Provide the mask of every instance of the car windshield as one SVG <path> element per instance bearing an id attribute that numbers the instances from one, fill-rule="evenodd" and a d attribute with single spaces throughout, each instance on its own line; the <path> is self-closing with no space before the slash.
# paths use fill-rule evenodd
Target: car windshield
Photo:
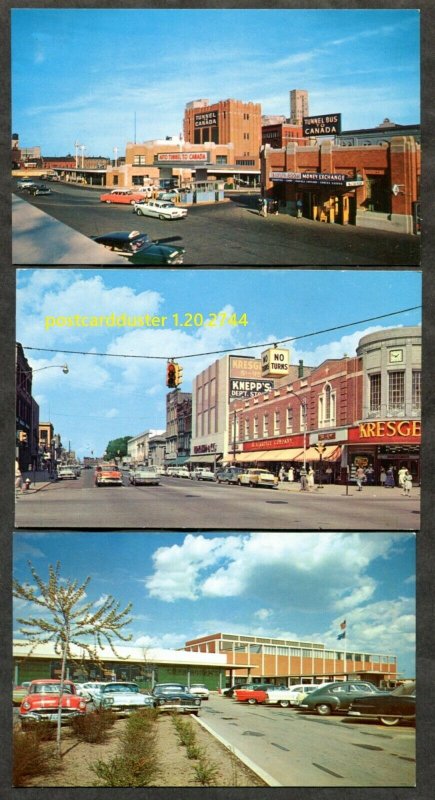
<path id="1" fill-rule="evenodd" d="M 102 690 L 103 693 L 118 693 L 122 692 L 133 693 L 139 693 L 139 687 L 134 684 L 126 684 L 122 683 L 120 684 L 110 684 L 104 687 Z"/>
<path id="2" fill-rule="evenodd" d="M 43 694 L 60 694 L 60 684 L 36 684 L 30 687 L 30 693 Z M 70 685 L 64 683 L 63 689 L 63 693 L 67 693 L 72 694 L 72 690 Z"/>
<path id="3" fill-rule="evenodd" d="M 409 683 L 407 684 L 403 684 L 397 687 L 391 693 L 392 695 L 397 696 L 410 696 L 415 695 L 416 691 L 416 687 L 415 683 Z"/>

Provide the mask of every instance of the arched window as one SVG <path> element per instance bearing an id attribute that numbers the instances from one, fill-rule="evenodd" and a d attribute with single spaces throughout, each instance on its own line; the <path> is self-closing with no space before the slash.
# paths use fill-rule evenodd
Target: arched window
<path id="1" fill-rule="evenodd" d="M 330 383 L 326 383 L 321 394 L 320 394 L 318 402 L 318 419 L 319 427 L 333 427 L 336 423 L 336 393 L 333 391 Z"/>

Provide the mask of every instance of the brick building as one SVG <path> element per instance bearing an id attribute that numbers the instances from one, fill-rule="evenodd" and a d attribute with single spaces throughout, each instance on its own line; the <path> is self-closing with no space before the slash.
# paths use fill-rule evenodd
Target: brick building
<path id="1" fill-rule="evenodd" d="M 185 649 L 193 653 L 216 654 L 227 654 L 227 684 L 242 683 L 247 681 L 298 684 L 302 678 L 320 682 L 351 677 L 363 677 L 378 685 L 394 684 L 397 678 L 397 660 L 396 655 L 348 652 L 342 648 L 327 649 L 323 643 L 262 637 L 237 633 L 217 633 L 186 641 Z"/>
<path id="2" fill-rule="evenodd" d="M 412 136 L 393 136 L 389 141 L 376 145 L 346 146 L 328 139 L 308 146 L 300 146 L 295 142 L 289 142 L 286 147 L 278 149 L 265 145 L 261 152 L 261 180 L 266 194 L 280 201 L 281 210 L 295 216 L 300 202 L 304 217 L 317 221 L 344 224 L 349 224 L 407 233 L 415 232 L 415 210 L 419 200 L 421 165 L 420 146 Z"/>
<path id="3" fill-rule="evenodd" d="M 188 103 L 185 108 L 183 128 L 185 142 L 200 145 L 210 142 L 217 144 L 232 144 L 234 148 L 234 167 L 249 167 L 255 170 L 259 170 L 259 154 L 261 142 L 261 104 L 229 99 L 212 104 L 207 100 L 202 99 Z"/>
<path id="4" fill-rule="evenodd" d="M 166 399 L 166 443 L 165 464 L 167 467 L 183 464 L 188 460 L 190 453 L 192 430 L 192 394 L 176 390 L 167 394 Z"/>

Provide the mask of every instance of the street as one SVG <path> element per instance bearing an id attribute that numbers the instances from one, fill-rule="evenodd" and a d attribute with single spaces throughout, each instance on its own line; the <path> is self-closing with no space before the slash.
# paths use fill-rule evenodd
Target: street
<path id="1" fill-rule="evenodd" d="M 17 196 L 79 232 L 90 237 L 113 231 L 130 231 L 134 229 L 148 233 L 150 237 L 185 247 L 184 264 L 188 266 L 307 266 L 414 267 L 420 265 L 420 240 L 418 236 L 394 233 L 353 226 L 332 225 L 291 217 L 287 214 L 271 215 L 265 220 L 258 214 L 258 193 L 232 193 L 228 195 L 228 201 L 217 205 L 201 205 L 189 207 L 187 216 L 184 220 L 165 221 L 133 214 L 130 206 L 100 203 L 99 196 L 104 190 L 86 188 L 57 183 L 52 185 L 52 195 L 34 197 L 25 192 L 17 192 Z M 14 235 L 19 236 L 21 231 L 14 228 Z M 31 229 L 26 229 L 26 234 L 31 236 Z"/>
<path id="2" fill-rule="evenodd" d="M 209 729 L 253 762 L 271 777 L 275 786 L 329 786 L 351 787 L 415 786 L 415 728 L 404 724 L 387 729 L 373 721 L 362 722 L 340 715 L 324 718 L 292 708 L 286 709 L 262 705 L 251 706 L 211 693 L 209 701 L 202 703 L 199 721 L 205 723 Z"/>
<path id="3" fill-rule="evenodd" d="M 414 489 L 412 499 L 404 497 L 399 488 L 365 487 L 361 493 L 353 486 L 328 485 L 310 492 L 300 492 L 298 484 L 281 484 L 278 490 L 195 481 L 172 477 L 162 477 L 159 486 L 130 486 L 126 472 L 121 486 L 94 487 L 92 470 L 84 470 L 78 480 L 37 483 L 28 491 L 17 497 L 16 512 L 16 527 L 21 528 L 119 528 L 164 530 L 171 529 L 276 530 L 417 530 L 420 526 L 420 489 Z"/>

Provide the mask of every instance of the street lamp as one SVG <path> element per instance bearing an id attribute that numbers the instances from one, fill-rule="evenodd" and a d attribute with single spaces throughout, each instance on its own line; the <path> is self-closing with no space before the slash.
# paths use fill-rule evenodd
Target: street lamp
<path id="1" fill-rule="evenodd" d="M 28 373 L 26 374 L 33 374 L 33 373 L 48 369 L 55 368 L 61 368 L 64 374 L 68 374 L 69 372 L 69 368 L 67 364 L 62 364 L 64 365 L 50 365 L 40 368 L 35 369 Z"/>
<path id="2" fill-rule="evenodd" d="M 300 406 L 303 410 L 303 451 L 304 449 L 303 466 L 304 470 L 306 470 L 306 448 L 307 424 L 307 402 L 306 398 L 301 399 L 292 389 L 287 389 L 299 402 Z"/>

